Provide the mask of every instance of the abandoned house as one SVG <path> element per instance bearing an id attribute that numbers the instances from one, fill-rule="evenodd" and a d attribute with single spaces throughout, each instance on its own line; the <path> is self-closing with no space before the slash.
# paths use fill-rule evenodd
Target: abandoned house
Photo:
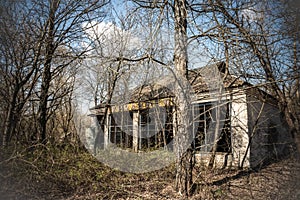
<path id="1" fill-rule="evenodd" d="M 212 143 L 216 142 L 215 166 L 226 167 L 240 167 L 253 168 L 261 165 L 271 160 L 282 156 L 288 153 L 292 140 L 290 136 L 277 106 L 276 100 L 270 95 L 262 90 L 234 76 L 229 74 L 224 62 L 207 66 L 205 68 L 217 67 L 219 73 L 222 78 L 224 90 L 220 98 L 208 93 L 212 93 L 207 86 L 201 75 L 201 68 L 188 71 L 188 80 L 195 94 L 191 106 L 193 118 L 191 133 L 193 140 L 191 147 L 194 149 L 196 161 L 200 163 L 207 163 L 212 151 Z M 150 151 L 159 148 L 165 148 L 172 151 L 172 146 L 168 145 L 173 139 L 176 134 L 175 128 L 176 124 L 175 107 L 173 102 L 174 94 L 157 83 L 153 83 L 148 85 L 134 89 L 128 102 L 122 106 L 115 104 L 108 105 L 104 103 L 97 106 L 91 109 L 92 115 L 96 116 L 103 131 L 95 137 L 100 148 L 105 148 L 107 145 L 114 144 L 121 148 L 128 149 L 136 152 L 141 151 Z M 214 126 L 216 122 L 216 111 L 222 107 L 222 111 L 223 116 L 219 121 L 219 126 Z M 218 127 L 219 131 L 218 138 L 213 140 L 212 136 L 216 127 Z M 215 104 L 221 99 L 222 103 Z"/>

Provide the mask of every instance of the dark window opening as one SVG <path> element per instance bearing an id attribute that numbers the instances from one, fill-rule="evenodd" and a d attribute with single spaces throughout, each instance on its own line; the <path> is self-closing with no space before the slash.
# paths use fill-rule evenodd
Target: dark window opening
<path id="1" fill-rule="evenodd" d="M 214 108 L 212 104 L 195 104 L 192 106 L 193 112 L 193 134 L 194 138 L 193 147 L 196 152 L 208 152 L 212 151 L 212 148 L 215 141 L 217 141 L 217 145 L 216 152 L 231 152 L 231 143 L 230 120 L 230 104 L 228 103 L 223 105 L 218 108 Z M 219 124 L 219 126 L 217 138 L 215 138 L 216 132 L 216 127 L 217 129 Z M 215 117 L 220 116 L 222 117 Z"/>
<path id="2" fill-rule="evenodd" d="M 148 149 L 149 150 L 154 150 L 162 147 L 166 147 L 173 139 L 173 120 L 172 107 L 154 107 L 156 108 L 148 109 L 140 111 L 140 122 L 139 127 L 140 125 L 139 131 L 140 129 L 139 138 L 139 148 L 144 150 Z"/>
<path id="3" fill-rule="evenodd" d="M 133 127 L 133 119 L 132 121 L 133 113 L 131 112 L 120 112 L 120 113 L 113 115 L 115 114 L 110 115 L 109 132 L 109 140 L 110 142 L 115 144 L 120 147 L 127 148 L 131 148 L 133 143 L 132 129 Z"/>

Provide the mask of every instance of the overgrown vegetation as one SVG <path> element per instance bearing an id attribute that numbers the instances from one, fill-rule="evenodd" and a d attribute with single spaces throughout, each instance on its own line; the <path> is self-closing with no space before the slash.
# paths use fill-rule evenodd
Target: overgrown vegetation
<path id="1" fill-rule="evenodd" d="M 140 85 L 142 77 L 160 71 L 162 74 L 167 67 L 179 74 L 184 74 L 187 70 L 209 62 L 225 61 L 231 73 L 251 83 L 257 84 L 265 91 L 274 96 L 281 111 L 290 128 L 289 134 L 293 135 L 296 143 L 300 144 L 300 113 L 299 30 L 298 9 L 289 1 L 259 1 L 213 0 L 193 1 L 181 0 L 171 1 L 127 0 L 121 1 L 93 0 L 70 1 L 66 0 L 1 0 L 0 9 L 0 148 L 0 199 L 169 199 L 185 198 L 178 193 L 189 193 L 189 188 L 193 188 L 191 198 L 198 199 L 239 199 L 244 198 L 269 199 L 289 197 L 297 199 L 297 187 L 299 163 L 297 159 L 293 158 L 273 164 L 259 172 L 220 170 L 205 170 L 198 167 L 193 170 L 193 174 L 187 174 L 190 154 L 178 159 L 177 171 L 182 183 L 191 178 L 193 182 L 190 186 L 175 190 L 175 164 L 159 171 L 139 175 L 120 172 L 109 168 L 100 163 L 78 144 L 78 138 L 84 135 L 89 125 L 87 117 L 81 110 L 79 103 L 85 97 L 96 104 L 106 102 L 108 106 L 114 97 L 125 91 L 132 85 Z M 186 108 L 181 108 L 183 117 Z M 178 132 L 187 133 L 184 128 Z M 140 75 L 137 69 L 145 72 Z"/>
<path id="2" fill-rule="evenodd" d="M 1 152 L 1 197 L 14 198 L 14 194 L 17 197 L 38 198 L 42 197 L 47 199 L 62 198 L 86 196 L 91 198 L 95 195 L 100 198 L 111 197 L 109 198 L 127 196 L 136 197 L 135 193 L 136 189 L 130 187 L 139 183 L 139 182 L 150 181 L 154 183 L 156 187 L 160 187 L 165 184 L 170 182 L 172 178 L 171 168 L 161 172 L 155 172 L 144 175 L 138 175 L 120 172 L 111 169 L 98 161 L 88 152 L 84 149 L 66 145 L 64 146 L 36 145 L 23 149 L 19 146 L 12 147 Z M 165 181 L 159 180 L 163 176 Z M 138 190 L 142 189 L 139 186 Z"/>
<path id="3" fill-rule="evenodd" d="M 76 147 L 69 145 L 39 145 L 25 147 L 16 145 L 5 149 L 1 149 L 0 173 L 0 195 L 1 199 L 184 199 L 184 197 L 175 192 L 174 184 L 175 180 L 175 166 L 173 165 L 161 170 L 143 174 L 137 174 L 125 173 L 111 169 L 99 162 L 88 152 L 84 148 Z M 221 169 L 208 170 L 204 168 L 198 167 L 194 169 L 191 199 L 299 199 L 300 164 L 295 155 L 283 161 L 274 163 L 258 171 Z"/>

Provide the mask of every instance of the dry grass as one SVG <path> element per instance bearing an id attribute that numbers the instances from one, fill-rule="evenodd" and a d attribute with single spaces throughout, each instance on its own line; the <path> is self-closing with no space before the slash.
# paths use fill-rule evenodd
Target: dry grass
<path id="1" fill-rule="evenodd" d="M 13 149 L 5 151 L 1 150 L 0 156 L 0 199 L 186 199 L 184 197 L 175 192 L 174 182 L 175 168 L 171 166 L 162 170 L 144 174 L 134 174 L 124 173 L 110 169 L 98 162 L 89 154 L 83 150 L 73 148 L 49 147 L 35 147 L 34 149 L 28 148 L 19 150 Z M 294 156 L 293 157 L 271 164 L 257 171 L 253 171 L 213 170 L 209 171 L 198 168 L 195 169 L 194 173 L 193 196 L 189 199 L 284 199 L 300 199 L 300 165 L 298 157 Z"/>

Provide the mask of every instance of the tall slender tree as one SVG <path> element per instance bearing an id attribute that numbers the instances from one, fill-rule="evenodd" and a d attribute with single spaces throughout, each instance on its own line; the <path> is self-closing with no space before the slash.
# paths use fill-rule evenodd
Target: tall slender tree
<path id="1" fill-rule="evenodd" d="M 32 110 L 33 114 L 37 114 L 38 127 L 36 137 L 39 141 L 46 142 L 47 136 L 47 122 L 50 113 L 49 110 L 50 103 L 53 99 L 49 98 L 52 94 L 49 92 L 52 82 L 55 78 L 56 74 L 82 58 L 84 54 L 91 49 L 86 45 L 82 45 L 82 43 L 88 44 L 88 40 L 85 36 L 84 30 L 88 29 L 83 25 L 87 22 L 101 22 L 106 14 L 102 8 L 110 1 L 100 0 L 73 1 L 57 0 L 45 0 L 41 1 L 32 0 L 28 1 L 15 1 L 7 6 L 7 10 L 1 8 L 0 21 L 2 27 L 1 32 L 1 68 L 0 75 L 7 87 L 7 91 L 1 91 L 7 104 L 1 118 L 5 119 L 3 124 L 2 144 L 5 145 L 10 142 L 16 127 L 20 122 L 24 106 L 30 101 L 38 101 L 38 110 Z M 64 49 L 63 54 L 60 50 Z"/>
<path id="2" fill-rule="evenodd" d="M 45 32 L 45 51 L 42 76 L 40 97 L 38 114 L 39 128 L 39 140 L 45 143 L 47 138 L 47 119 L 48 111 L 47 104 L 48 106 L 49 89 L 52 78 L 53 68 L 63 68 L 81 57 L 88 49 L 74 49 L 75 41 L 80 43 L 79 39 L 83 40 L 84 28 L 84 22 L 90 22 L 94 20 L 101 21 L 103 16 L 103 12 L 99 11 L 107 3 L 105 0 L 97 1 L 78 1 L 74 2 L 55 0 L 51 0 L 47 3 L 43 1 L 42 5 L 48 8 L 48 13 L 42 13 L 45 17 L 42 27 Z M 74 59 L 66 63 L 54 66 L 52 62 L 57 48 L 62 45 L 68 45 L 68 47 L 71 51 Z"/>
<path id="3" fill-rule="evenodd" d="M 176 114 L 177 118 L 176 127 L 176 135 L 179 136 L 175 142 L 176 151 L 177 155 L 176 168 L 176 187 L 179 193 L 189 196 L 190 194 L 190 188 L 192 181 L 192 154 L 190 149 L 186 150 L 191 132 L 189 130 L 190 121 L 189 114 L 190 100 L 188 84 L 186 86 L 188 69 L 187 62 L 188 64 L 187 43 L 187 16 L 188 12 L 187 7 L 187 0 L 179 0 L 174 2 L 174 9 L 173 7 L 174 15 L 174 40 L 175 47 L 174 56 L 174 63 L 176 78 L 176 80 L 181 80 L 176 82 L 175 96 L 176 100 Z"/>
<path id="4" fill-rule="evenodd" d="M 0 21 L 2 29 L 1 30 L 1 67 L 0 75 L 2 80 L 1 84 L 4 86 L 1 90 L 1 94 L 5 101 L 6 106 L 5 111 L 2 116 L 4 118 L 4 122 L 2 131 L 2 145 L 4 146 L 8 145 L 12 138 L 16 127 L 17 127 L 23 108 L 27 101 L 30 97 L 37 81 L 38 75 L 38 69 L 40 62 L 39 57 L 41 54 L 43 35 L 35 35 L 29 23 L 30 19 L 28 15 L 28 9 L 24 1 L 16 2 L 6 6 L 8 9 L 2 11 Z M 23 13 L 20 15 L 16 14 L 18 13 Z"/>

